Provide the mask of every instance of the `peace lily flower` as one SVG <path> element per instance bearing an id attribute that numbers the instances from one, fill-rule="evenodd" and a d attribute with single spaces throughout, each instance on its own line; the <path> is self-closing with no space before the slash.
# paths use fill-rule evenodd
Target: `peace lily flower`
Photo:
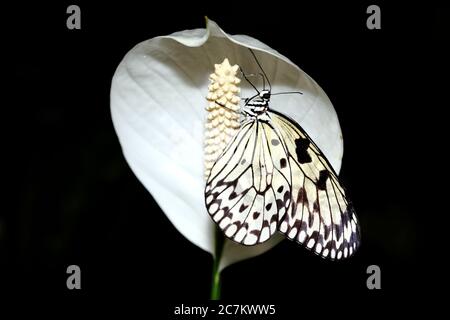
<path id="1" fill-rule="evenodd" d="M 247 74 L 260 72 L 248 48 L 254 50 L 272 85 L 272 92 L 301 91 L 303 95 L 281 95 L 272 97 L 270 107 L 296 120 L 308 133 L 325 154 L 335 170 L 339 173 L 343 151 L 343 143 L 341 131 L 336 113 L 328 97 L 315 81 L 287 58 L 256 39 L 245 35 L 227 35 L 214 21 L 208 20 L 206 29 L 187 30 L 166 36 L 160 36 L 140 43 L 128 52 L 119 65 L 112 80 L 111 93 L 111 108 L 112 118 L 125 158 L 133 172 L 151 194 L 177 230 L 196 246 L 211 253 L 215 258 L 214 282 L 218 281 L 220 271 L 234 263 L 264 253 L 283 239 L 282 235 L 275 235 L 265 243 L 253 246 L 243 246 L 216 236 L 216 226 L 205 209 L 204 198 L 204 135 L 207 116 L 209 76 L 214 70 L 214 65 L 222 63 L 226 57 L 232 65 L 239 65 Z M 255 90 L 243 81 L 239 84 L 241 88 L 241 97 L 251 97 Z M 252 78 L 260 86 L 257 78 Z"/>

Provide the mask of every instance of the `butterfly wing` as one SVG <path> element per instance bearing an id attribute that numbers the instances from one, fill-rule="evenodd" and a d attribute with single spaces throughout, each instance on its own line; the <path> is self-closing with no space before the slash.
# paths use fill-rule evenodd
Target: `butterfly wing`
<path id="1" fill-rule="evenodd" d="M 359 225 L 352 205 L 346 196 L 345 190 L 339 182 L 336 173 L 324 155 L 302 128 L 293 120 L 275 111 L 268 112 L 274 125 L 278 128 L 287 148 L 289 161 L 292 174 L 292 202 L 287 214 L 280 221 L 279 230 L 290 238 L 295 240 L 304 245 L 309 249 L 323 257 L 334 259 L 346 258 L 352 255 L 359 245 L 360 241 Z"/>
<path id="2" fill-rule="evenodd" d="M 289 164 L 285 147 L 280 135 L 275 129 L 268 118 L 264 122 L 253 118 L 243 123 L 239 131 L 213 166 L 205 188 L 205 202 L 207 210 L 213 219 L 224 232 L 227 237 L 239 243 L 250 245 L 261 243 L 269 239 L 277 230 L 279 220 L 288 210 L 291 200 L 291 180 Z"/>

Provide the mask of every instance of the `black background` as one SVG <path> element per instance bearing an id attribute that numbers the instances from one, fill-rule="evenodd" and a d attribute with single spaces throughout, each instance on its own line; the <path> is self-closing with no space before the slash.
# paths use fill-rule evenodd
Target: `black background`
<path id="1" fill-rule="evenodd" d="M 346 308 L 362 302 L 371 305 L 396 301 L 399 296 L 417 297 L 426 293 L 424 286 L 430 276 L 424 267 L 434 263 L 420 254 L 427 249 L 424 232 L 427 202 L 436 194 L 432 186 L 421 184 L 423 171 L 424 162 L 435 147 L 429 144 L 426 129 L 437 105 L 435 93 L 441 86 L 434 76 L 439 71 L 445 9 L 431 5 L 404 4 L 396 6 L 379 3 L 382 11 L 382 30 L 366 29 L 366 7 L 372 3 L 350 4 L 305 3 L 299 1 L 294 5 L 277 1 L 266 5 L 218 4 L 216 8 L 207 5 L 166 3 L 163 7 L 151 2 L 94 5 L 84 1 L 75 3 L 81 6 L 81 30 L 67 30 L 66 23 L 68 2 L 57 4 L 16 5 L 5 10 L 6 68 L 12 68 L 11 88 L 7 87 L 8 105 L 3 107 L 5 117 L 2 122 L 5 157 L 5 182 L 11 194 L 0 216 L 0 250 L 2 290 L 21 295 L 97 299 L 113 296 L 118 298 L 141 297 L 152 310 L 170 314 L 170 304 L 208 301 L 212 257 L 193 245 L 177 232 L 127 166 L 112 125 L 109 108 L 110 83 L 116 67 L 128 50 L 140 41 L 181 30 L 204 27 L 204 14 L 216 21 L 226 32 L 252 35 L 287 56 L 318 82 L 331 99 L 339 116 L 345 143 L 341 177 L 350 191 L 361 223 L 362 247 L 354 258 L 339 263 L 324 261 L 288 240 L 263 255 L 231 266 L 223 272 L 223 298 L 229 301 L 278 303 L 283 310 L 306 309 L 310 303 L 337 303 Z M 66 289 L 66 266 L 78 264 L 82 271 L 82 290 L 75 292 Z M 370 292 L 366 286 L 366 267 L 372 264 L 380 265 L 382 273 L 382 290 Z"/>

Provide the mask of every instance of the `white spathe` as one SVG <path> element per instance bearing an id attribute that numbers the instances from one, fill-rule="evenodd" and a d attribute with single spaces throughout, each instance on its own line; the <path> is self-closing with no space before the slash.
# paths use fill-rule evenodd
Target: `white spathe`
<path id="1" fill-rule="evenodd" d="M 343 151 L 343 141 L 337 115 L 329 99 L 317 83 L 288 59 L 254 38 L 243 35 L 228 36 L 215 22 L 208 20 L 206 29 L 188 30 L 154 38 L 140 43 L 128 52 L 119 65 L 112 80 L 111 93 L 111 110 L 113 123 L 126 159 L 133 172 L 151 194 L 172 223 L 187 239 L 204 250 L 214 254 L 214 223 L 206 211 L 204 201 L 203 150 L 206 97 L 208 90 L 208 76 L 214 69 L 214 65 L 228 58 L 232 64 L 239 64 L 247 74 L 260 72 L 248 48 L 254 50 L 272 85 L 272 92 L 301 91 L 303 95 L 296 94 L 272 96 L 271 107 L 293 118 L 304 128 L 329 159 L 335 170 L 339 172 Z M 258 255 L 270 249 L 283 238 L 276 234 L 272 239 L 261 245 L 246 247 L 227 240 L 221 260 L 221 269 L 235 262 Z M 242 80 L 242 97 L 252 96 L 255 91 Z M 260 87 L 262 82 L 257 78 L 252 78 Z"/>

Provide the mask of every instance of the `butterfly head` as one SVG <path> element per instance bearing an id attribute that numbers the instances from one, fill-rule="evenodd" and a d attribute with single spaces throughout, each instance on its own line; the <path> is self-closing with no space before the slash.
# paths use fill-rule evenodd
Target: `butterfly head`
<path id="1" fill-rule="evenodd" d="M 260 90 L 259 97 L 261 100 L 269 102 L 270 101 L 271 93 L 269 90 L 262 90 L 261 92 Z"/>

